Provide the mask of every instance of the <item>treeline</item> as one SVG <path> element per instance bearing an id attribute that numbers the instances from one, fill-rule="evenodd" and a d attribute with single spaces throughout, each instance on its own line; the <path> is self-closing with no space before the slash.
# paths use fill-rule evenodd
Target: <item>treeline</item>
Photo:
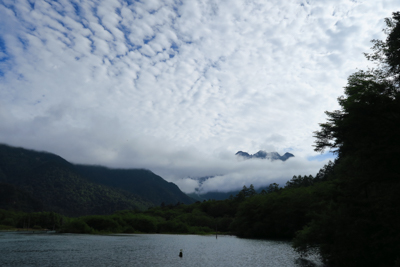
<path id="1" fill-rule="evenodd" d="M 168 205 L 163 207 L 151 208 L 145 212 L 129 211 L 120 211 L 108 216 L 84 216 L 71 220 L 59 230 L 62 232 L 83 233 L 166 233 L 193 234 L 206 234 L 218 232 L 228 232 L 234 215 L 235 211 L 230 209 L 229 205 L 223 201 L 209 201 L 201 203 L 197 203 L 189 205 L 182 204 L 172 205 Z"/>
<path id="2" fill-rule="evenodd" d="M 328 180 L 328 175 L 323 177 L 323 181 L 309 175 L 303 177 L 299 176 L 295 176 L 288 182 L 284 188 L 280 188 L 275 184 L 269 185 L 273 191 L 268 192 L 264 191 L 247 198 L 239 205 L 235 218 L 231 227 L 235 234 L 240 237 L 253 238 L 286 238 L 290 239 L 294 238 L 297 232 L 310 222 L 313 214 L 319 211 L 318 203 L 327 201 L 333 197 L 330 192 L 333 182 Z M 328 164 L 320 172 L 327 168 Z M 330 161 L 329 165 L 333 165 Z"/>
<path id="3" fill-rule="evenodd" d="M 188 205 L 179 203 L 175 205 L 162 205 L 158 207 L 152 207 L 145 211 L 120 211 L 110 215 L 83 216 L 75 219 L 70 219 L 60 228 L 60 232 L 81 233 L 166 233 L 193 234 L 210 234 L 221 233 L 238 235 L 239 237 L 256 238 L 293 238 L 296 232 L 300 230 L 310 221 L 309 210 L 324 191 L 329 191 L 330 181 L 325 182 L 330 172 L 325 171 L 332 167 L 334 163 L 330 162 L 319 173 L 316 177 L 310 176 L 294 176 L 283 188 L 276 184 L 271 184 L 267 189 L 258 194 L 252 185 L 243 188 L 237 195 L 225 200 L 209 200 Z"/>
<path id="4" fill-rule="evenodd" d="M 334 164 L 331 162 L 319 172 L 316 179 L 312 176 L 294 176 L 283 189 L 277 184 L 272 184 L 258 194 L 253 186 L 244 187 L 237 195 L 225 200 L 209 200 L 188 205 L 180 203 L 152 207 L 145 211 L 131 210 L 118 211 L 111 215 L 93 215 L 70 218 L 51 212 L 40 212 L 32 213 L 14 212 L 6 210 L 0 210 L 0 228 L 5 229 L 19 228 L 52 229 L 65 233 L 87 233 L 91 234 L 112 233 L 168 233 L 191 234 L 213 234 L 217 233 L 234 234 L 241 237 L 256 238 L 293 238 L 296 231 L 300 230 L 308 221 L 307 210 L 313 201 L 316 201 L 316 195 L 312 193 L 319 190 L 309 186 L 326 180 L 326 170 Z"/>
<path id="5" fill-rule="evenodd" d="M 0 210 L 0 229 L 28 228 L 41 229 L 54 229 L 62 233 L 87 233 L 92 234 L 115 233 L 168 233 L 191 234 L 201 234 L 214 233 L 217 231 L 226 233 L 230 231 L 230 226 L 235 214 L 236 210 L 231 204 L 236 201 L 226 200 L 228 201 L 206 201 L 202 203 L 199 202 L 191 205 L 180 204 L 151 208 L 146 211 L 138 211 L 132 210 L 118 211 L 111 215 L 95 215 L 83 216 L 76 218 L 69 218 L 54 213 L 46 212 L 28 213 Z"/>
<path id="6" fill-rule="evenodd" d="M 16 228 L 21 229 L 30 229 L 43 230 L 41 229 L 54 230 L 61 229 L 61 228 L 68 219 L 68 218 L 59 214 L 52 212 L 37 212 L 27 213 L 23 212 L 6 210 L 0 209 L 0 230 L 11 230 Z"/>

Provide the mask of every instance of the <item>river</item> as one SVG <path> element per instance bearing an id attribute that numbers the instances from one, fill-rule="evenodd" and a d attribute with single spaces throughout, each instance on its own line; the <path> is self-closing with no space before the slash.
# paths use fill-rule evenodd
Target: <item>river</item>
<path id="1" fill-rule="evenodd" d="M 179 235 L 149 234 L 103 235 L 55 234 L 38 234 L 14 232 L 0 232 L 0 266 L 36 266 L 40 267 L 51 266 L 85 266 L 92 267 L 108 266 L 183 266 L 187 267 L 194 266 L 266 266 L 274 267 L 278 266 L 289 267 L 322 267 L 321 262 L 316 257 L 305 260 L 299 258 L 287 241 L 278 241 L 243 239 L 232 236 L 217 236 Z M 178 256 L 181 249 L 183 253 L 182 259 Z"/>

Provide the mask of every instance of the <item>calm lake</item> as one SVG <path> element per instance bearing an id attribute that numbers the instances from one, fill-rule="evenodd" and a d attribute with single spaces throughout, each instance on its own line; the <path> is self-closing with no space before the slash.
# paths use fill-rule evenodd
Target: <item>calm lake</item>
<path id="1" fill-rule="evenodd" d="M 320 267 L 324 265 L 315 257 L 301 260 L 286 241 L 276 241 L 243 239 L 232 236 L 218 236 L 217 240 L 215 236 L 179 235 L 145 234 L 135 235 L 87 235 L 65 234 L 32 234 L 13 232 L 0 232 L 0 266 L 91 266 L 95 267 L 104 266 L 199 266 L 272 266 Z M 178 257 L 181 248 L 183 252 L 183 258 Z"/>

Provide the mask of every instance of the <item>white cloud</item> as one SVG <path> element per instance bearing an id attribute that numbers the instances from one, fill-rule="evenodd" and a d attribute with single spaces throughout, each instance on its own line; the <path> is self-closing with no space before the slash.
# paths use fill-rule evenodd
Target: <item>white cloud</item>
<path id="1" fill-rule="evenodd" d="M 324 111 L 338 108 L 336 98 L 341 95 L 348 76 L 358 68 L 366 68 L 369 64 L 361 54 L 368 51 L 371 39 L 382 38 L 383 18 L 400 9 L 400 3 L 396 0 L 354 2 L 345 0 L 325 1 L 184 1 L 180 4 L 170 1 L 157 0 L 140 2 L 115 1 L 72 3 L 68 1 L 52 2 L 36 2 L 33 6 L 27 1 L 21 0 L 16 3 L 3 1 L 0 7 L 0 52 L 0 142 L 57 153 L 73 162 L 103 164 L 108 166 L 149 168 L 170 181 L 176 182 L 187 192 L 194 186 L 193 182 L 180 179 L 189 176 L 222 175 L 204 188 L 237 186 L 247 180 L 259 183 L 282 179 L 301 174 L 314 174 L 325 163 L 305 160 L 317 154 L 312 149 L 313 133 L 325 119 Z M 283 153 L 290 149 L 297 157 L 284 164 L 261 164 L 250 167 L 229 158 L 238 150 L 254 153 L 261 149 Z"/>

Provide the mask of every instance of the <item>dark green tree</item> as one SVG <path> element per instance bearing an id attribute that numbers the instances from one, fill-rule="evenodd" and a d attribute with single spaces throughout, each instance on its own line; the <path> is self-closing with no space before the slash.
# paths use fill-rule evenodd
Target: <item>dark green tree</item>
<path id="1" fill-rule="evenodd" d="M 326 261 L 338 266 L 393 266 L 399 260 L 400 244 L 400 213 L 398 209 L 400 202 L 399 192 L 400 188 L 400 137 L 400 82 L 399 78 L 400 54 L 400 12 L 394 12 L 392 18 L 386 19 L 387 27 L 385 31 L 389 37 L 384 41 L 373 40 L 374 45 L 372 54 L 367 54 L 367 58 L 378 63 L 378 68 L 365 71 L 359 71 L 350 76 L 343 96 L 337 98 L 341 109 L 326 113 L 328 117 L 327 122 L 320 124 L 321 129 L 315 133 L 315 150 L 321 152 L 328 149 L 338 155 L 337 162 L 321 177 L 334 177 L 334 186 L 330 191 L 334 198 L 326 199 L 315 205 L 322 207 L 320 213 L 314 215 L 314 220 L 298 233 L 293 245 L 298 252 L 306 253 L 316 249 Z"/>
<path id="2" fill-rule="evenodd" d="M 254 184 L 251 184 L 248 190 L 248 196 L 252 196 L 257 194 L 255 189 L 253 185 Z"/>
<path id="3" fill-rule="evenodd" d="M 267 190 L 262 190 L 266 193 L 278 192 L 279 190 L 279 184 L 275 183 L 270 184 L 267 188 Z M 263 193 L 262 191 L 261 193 Z"/>
<path id="4" fill-rule="evenodd" d="M 368 59 L 377 63 L 381 65 L 375 73 L 379 76 L 388 77 L 392 77 L 398 85 L 400 82 L 400 57 L 399 53 L 400 45 L 400 28 L 397 26 L 400 22 L 400 12 L 394 12 L 391 18 L 386 18 L 385 20 L 387 27 L 384 31 L 387 35 L 386 41 L 378 40 L 375 39 L 371 41 L 375 44 L 372 48 L 374 52 L 370 54 L 366 53 L 365 54 Z"/>
<path id="5" fill-rule="evenodd" d="M 335 163 L 331 161 L 330 161 L 322 168 L 321 168 L 317 174 L 314 179 L 314 183 L 316 182 L 320 182 L 334 179 L 334 167 Z"/>

